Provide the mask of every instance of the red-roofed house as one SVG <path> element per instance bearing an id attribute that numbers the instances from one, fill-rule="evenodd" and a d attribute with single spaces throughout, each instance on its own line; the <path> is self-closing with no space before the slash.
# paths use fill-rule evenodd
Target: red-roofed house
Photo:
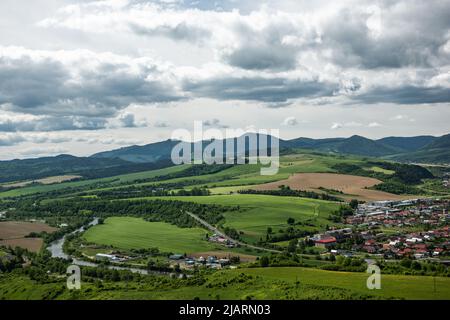
<path id="1" fill-rule="evenodd" d="M 336 238 L 331 236 L 329 237 L 324 237 L 317 240 L 315 240 L 315 245 L 316 247 L 327 248 L 335 244 L 336 244 Z"/>

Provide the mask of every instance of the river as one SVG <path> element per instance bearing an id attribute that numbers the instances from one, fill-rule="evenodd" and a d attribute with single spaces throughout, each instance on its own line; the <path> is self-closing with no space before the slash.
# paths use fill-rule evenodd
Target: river
<path id="1" fill-rule="evenodd" d="M 63 248 L 64 243 L 66 239 L 66 235 L 62 238 L 57 240 L 51 243 L 47 248 L 51 253 L 52 258 L 62 258 L 68 260 L 72 259 L 72 263 L 76 265 L 82 266 L 95 267 L 100 266 L 96 263 L 86 261 L 77 259 L 68 255 L 64 253 Z M 128 267 L 124 267 L 113 265 L 106 266 L 110 269 L 119 270 L 128 270 L 135 273 L 139 273 L 145 275 L 149 274 L 149 271 L 143 269 Z M 100 219 L 96 218 L 87 225 L 89 226 L 94 226 L 98 224 L 99 220 Z M 76 230 L 69 234 L 74 234 L 78 232 L 82 232 L 86 231 L 84 226 Z M 161 272 L 151 271 L 152 274 L 166 274 Z"/>

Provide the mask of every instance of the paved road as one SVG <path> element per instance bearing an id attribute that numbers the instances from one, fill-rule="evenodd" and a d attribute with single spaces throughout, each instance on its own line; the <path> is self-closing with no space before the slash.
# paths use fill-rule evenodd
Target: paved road
<path id="1" fill-rule="evenodd" d="M 279 253 L 282 252 L 278 250 L 265 248 L 252 245 L 233 239 L 228 236 L 215 227 L 191 212 L 185 211 L 185 213 L 192 217 L 192 218 L 196 220 L 208 229 L 214 233 L 234 243 L 250 248 L 258 250 L 261 250 L 269 252 Z"/>

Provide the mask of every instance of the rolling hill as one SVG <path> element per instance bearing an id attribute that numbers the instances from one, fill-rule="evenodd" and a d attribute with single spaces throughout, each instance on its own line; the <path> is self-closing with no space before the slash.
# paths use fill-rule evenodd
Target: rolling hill
<path id="1" fill-rule="evenodd" d="M 161 168 L 173 165 L 170 160 L 145 163 L 135 163 L 116 158 L 103 158 L 77 157 L 69 155 L 59 155 L 54 157 L 45 157 L 32 159 L 0 161 L 0 183 L 33 179 L 36 179 L 65 174 L 76 174 L 86 178 L 96 178 L 116 175 L 118 174 L 136 172 Z"/>
<path id="2" fill-rule="evenodd" d="M 97 178 L 166 167 L 172 164 L 170 158 L 172 148 L 180 142 L 173 140 L 167 140 L 140 146 L 136 145 L 108 151 L 97 153 L 89 157 L 77 157 L 70 155 L 61 155 L 53 157 L 46 157 L 33 159 L 0 161 L 0 182 L 5 182 L 44 178 L 50 176 L 65 174 L 77 174 L 87 178 Z M 280 147 L 280 152 L 290 152 L 296 149 L 304 149 L 318 152 L 353 155 L 365 157 L 375 157 L 404 162 L 441 163 L 450 163 L 450 133 L 441 137 L 426 136 L 408 137 L 388 137 L 377 140 L 373 140 L 357 135 L 346 138 L 313 139 L 304 137 L 288 140 L 279 139 Z M 247 141 L 245 149 L 247 153 L 251 148 Z M 204 148 L 211 141 L 203 141 Z M 247 132 L 246 136 L 252 136 Z"/>
<path id="3" fill-rule="evenodd" d="M 397 154 L 398 155 L 393 155 L 389 158 L 393 160 L 402 161 L 409 161 L 425 163 L 450 163 L 450 134 L 448 134 L 434 139 L 429 143 L 413 152 Z"/>
<path id="4" fill-rule="evenodd" d="M 404 152 L 411 152 L 416 151 L 430 144 L 435 140 L 440 139 L 433 136 L 417 136 L 413 137 L 388 137 L 377 140 L 377 142 L 381 143 L 388 146 L 395 148 Z"/>

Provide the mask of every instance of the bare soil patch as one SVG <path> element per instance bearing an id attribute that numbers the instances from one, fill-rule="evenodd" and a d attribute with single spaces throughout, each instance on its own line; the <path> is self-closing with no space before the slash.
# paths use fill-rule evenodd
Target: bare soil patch
<path id="1" fill-rule="evenodd" d="M 49 233 L 53 232 L 57 230 L 57 228 L 52 227 L 44 223 L 38 222 L 11 221 L 6 221 L 4 222 L 0 222 L 0 239 L 5 240 L 11 239 L 20 238 L 24 237 L 32 232 L 41 232 L 45 231 L 45 232 Z"/>
<path id="2" fill-rule="evenodd" d="M 81 178 L 81 176 L 75 175 L 63 175 L 59 176 L 54 176 L 40 179 L 25 181 L 10 183 L 6 183 L 1 186 L 7 187 L 11 187 L 13 188 L 24 187 L 30 185 L 33 183 L 37 183 L 46 185 L 65 182 L 74 180 L 80 178 Z"/>
<path id="3" fill-rule="evenodd" d="M 399 200 L 415 197 L 413 196 L 398 195 L 376 190 L 366 189 L 383 182 L 374 178 L 342 174 L 324 173 L 299 173 L 291 176 L 287 179 L 279 181 L 259 185 L 251 188 L 257 190 L 276 190 L 282 185 L 288 186 L 292 189 L 299 190 L 305 190 L 317 192 L 321 192 L 320 187 L 342 191 L 345 194 L 336 196 L 346 199 L 356 198 L 356 199 L 368 201 L 383 200 Z"/>
<path id="4" fill-rule="evenodd" d="M 39 252 L 43 244 L 43 239 L 39 238 L 20 238 L 16 239 L 6 240 L 0 241 L 0 246 L 13 247 L 13 248 L 18 247 L 20 247 L 28 250 L 32 252 Z"/>
<path id="5" fill-rule="evenodd" d="M 52 227 L 44 223 L 36 222 L 12 221 L 6 221 L 4 222 L 0 222 L 0 245 L 15 247 L 21 247 L 35 252 L 39 251 L 42 245 L 43 241 L 41 238 L 24 238 L 32 232 L 37 232 L 35 233 L 44 232 L 51 233 L 57 230 L 57 228 Z"/>

